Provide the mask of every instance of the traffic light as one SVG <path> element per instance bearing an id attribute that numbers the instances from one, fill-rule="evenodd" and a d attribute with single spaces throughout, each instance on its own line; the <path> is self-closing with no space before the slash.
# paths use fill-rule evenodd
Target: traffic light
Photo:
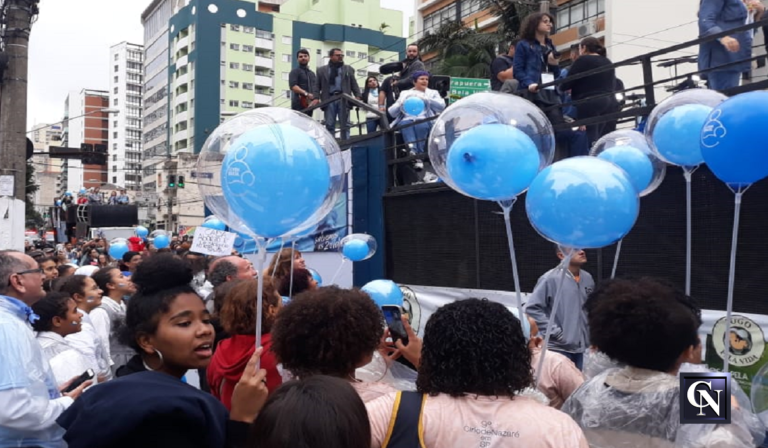
<path id="1" fill-rule="evenodd" d="M 177 184 L 178 188 L 185 188 L 184 176 L 180 175 L 179 177 L 178 175 L 178 180 Z"/>
<path id="2" fill-rule="evenodd" d="M 174 175 L 168 175 L 168 188 L 176 188 L 176 176 Z"/>

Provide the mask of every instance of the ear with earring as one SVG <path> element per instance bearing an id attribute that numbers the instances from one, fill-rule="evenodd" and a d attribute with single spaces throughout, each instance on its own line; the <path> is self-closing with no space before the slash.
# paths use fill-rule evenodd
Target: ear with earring
<path id="1" fill-rule="evenodd" d="M 157 349 L 153 349 L 153 353 L 157 355 L 160 361 L 160 363 L 156 368 L 152 369 L 143 358 L 142 362 L 144 367 L 147 371 L 153 371 L 158 369 L 163 365 L 164 361 L 162 353 L 158 350 Z"/>

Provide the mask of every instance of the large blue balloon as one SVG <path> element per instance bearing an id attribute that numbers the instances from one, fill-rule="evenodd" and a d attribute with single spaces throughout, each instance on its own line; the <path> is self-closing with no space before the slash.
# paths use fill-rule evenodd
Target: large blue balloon
<path id="1" fill-rule="evenodd" d="M 342 248 L 342 252 L 344 256 L 354 262 L 361 261 L 367 257 L 369 253 L 369 248 L 368 244 L 364 241 L 360 240 L 351 240 L 346 242 L 345 242 Z"/>
<path id="2" fill-rule="evenodd" d="M 166 235 L 159 235 L 154 238 L 153 245 L 154 243 L 155 248 L 160 249 L 167 248 L 170 244 L 170 240 L 168 236 Z"/>
<path id="3" fill-rule="evenodd" d="M 425 107 L 425 103 L 422 99 L 415 96 L 411 96 L 404 101 L 403 105 L 403 109 L 407 115 L 416 116 L 420 115 L 424 111 Z"/>
<path id="4" fill-rule="evenodd" d="M 707 120 L 700 137 L 702 155 L 707 165 L 719 179 L 734 188 L 745 187 L 768 176 L 768 146 L 765 142 L 765 135 L 768 128 L 768 92 L 756 91 L 738 95 L 725 101 L 713 109 Z"/>
<path id="5" fill-rule="evenodd" d="M 660 118 L 653 131 L 652 138 L 653 146 L 662 159 L 671 164 L 690 167 L 697 166 L 704 162 L 699 141 L 702 129 L 712 109 L 710 106 L 699 104 L 686 104 L 675 108 L 666 113 Z"/>
<path id="6" fill-rule="evenodd" d="M 148 229 L 142 226 L 137 226 L 135 229 L 135 235 L 141 238 L 146 238 L 149 233 Z"/>
<path id="7" fill-rule="evenodd" d="M 540 164 L 540 157 L 536 146 L 529 136 L 515 127 L 503 124 L 483 124 L 463 133 L 450 147 L 446 162 L 448 172 L 456 188 L 465 195 L 479 199 L 496 201 L 512 199 L 527 189 L 538 172 Z"/>
<path id="8" fill-rule="evenodd" d="M 226 229 L 226 224 L 217 218 L 208 218 L 201 226 L 201 227 L 208 228 L 221 231 L 225 231 Z"/>
<path id="9" fill-rule="evenodd" d="M 129 251 L 129 247 L 124 243 L 117 243 L 110 245 L 108 253 L 111 257 L 118 260 L 122 259 L 123 255 Z"/>
<path id="10" fill-rule="evenodd" d="M 653 164 L 648 156 L 641 150 L 631 146 L 616 146 L 607 149 L 598 155 L 598 158 L 611 162 L 623 169 L 627 174 L 638 194 L 644 191 L 650 184 L 653 178 L 654 172 Z"/>
<path id="11" fill-rule="evenodd" d="M 313 268 L 309 268 L 308 270 L 311 274 L 313 278 L 317 283 L 318 286 L 322 286 L 322 278 L 320 274 L 314 269 Z"/>
<path id="12" fill-rule="evenodd" d="M 374 280 L 363 286 L 362 291 L 366 292 L 376 303 L 379 307 L 387 305 L 403 306 L 403 295 L 402 291 L 397 284 L 390 280 Z"/>
<path id="13" fill-rule="evenodd" d="M 526 209 L 530 222 L 537 231 L 548 240 L 567 247 L 584 249 L 604 247 L 622 239 L 632 228 L 637 218 L 639 210 L 639 200 L 637 192 L 624 171 L 612 163 L 593 157 L 575 157 L 558 162 L 544 169 L 533 181 L 528 191 L 526 201 Z"/>
<path id="14" fill-rule="evenodd" d="M 314 139 L 296 127 L 286 124 L 261 125 L 241 135 L 226 154 L 221 169 L 221 184 L 224 195 L 232 211 L 244 221 L 248 228 L 258 236 L 269 238 L 275 238 L 286 234 L 309 219 L 323 203 L 330 186 L 330 167 L 324 151 Z"/>

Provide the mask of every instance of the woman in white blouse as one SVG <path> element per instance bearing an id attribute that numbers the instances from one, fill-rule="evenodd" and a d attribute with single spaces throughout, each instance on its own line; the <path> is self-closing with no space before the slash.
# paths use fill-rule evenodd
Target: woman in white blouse
<path id="1" fill-rule="evenodd" d="M 397 101 L 388 110 L 389 114 L 396 118 L 392 125 L 402 125 L 401 131 L 404 140 L 410 147 L 412 154 L 424 153 L 426 146 L 426 141 L 432 126 L 432 121 L 423 122 L 415 125 L 405 126 L 411 123 L 420 121 L 439 114 L 445 109 L 445 102 L 437 90 L 429 89 L 428 87 L 430 76 L 429 72 L 423 71 L 418 71 L 413 74 L 414 88 L 401 93 Z M 425 103 L 420 113 L 416 114 L 409 113 L 404 106 L 407 100 L 413 97 L 419 98 Z"/>

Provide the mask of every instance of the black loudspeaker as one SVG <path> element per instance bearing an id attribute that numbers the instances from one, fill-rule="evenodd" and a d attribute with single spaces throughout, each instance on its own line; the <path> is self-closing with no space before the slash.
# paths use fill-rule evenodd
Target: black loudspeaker
<path id="1" fill-rule="evenodd" d="M 130 227 L 138 225 L 138 208 L 134 205 L 89 205 L 89 225 L 92 227 Z"/>

